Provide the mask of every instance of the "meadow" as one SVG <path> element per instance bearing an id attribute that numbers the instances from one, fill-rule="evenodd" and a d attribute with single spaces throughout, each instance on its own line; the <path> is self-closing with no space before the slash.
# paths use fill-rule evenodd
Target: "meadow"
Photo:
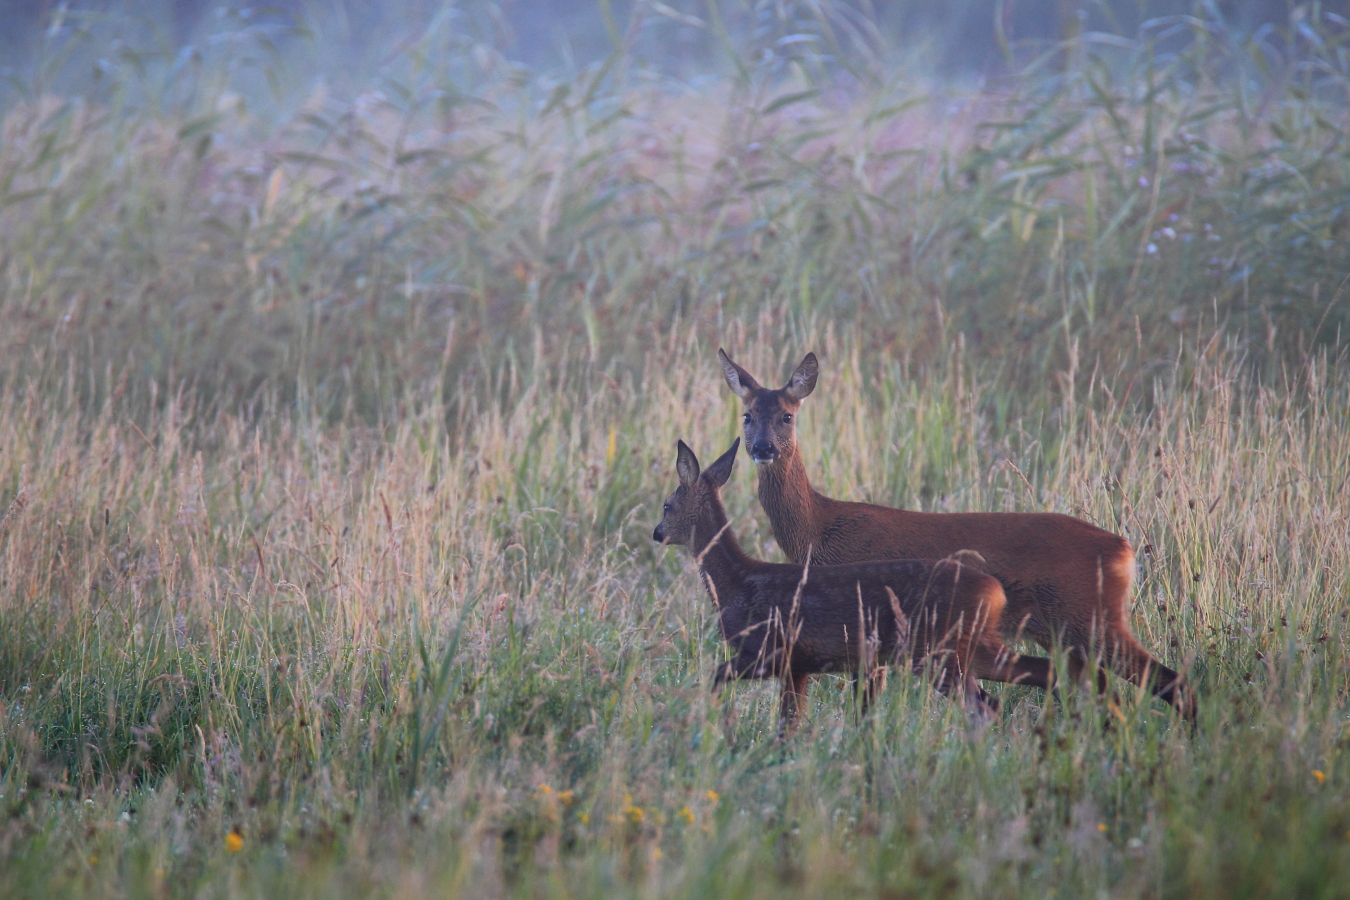
<path id="1" fill-rule="evenodd" d="M 71 88 L 83 51 L 59 29 L 24 90 L 7 94 L 0 148 L 0 896 L 757 897 L 1333 897 L 1350 878 L 1350 254 L 1350 26 L 1316 4 L 1300 5 L 1278 32 L 1244 36 L 1201 8 L 1128 37 L 1086 33 L 1022 57 L 1005 78 L 962 86 L 931 81 L 833 6 L 758 5 L 751 30 L 722 28 L 714 4 L 686 14 L 652 3 L 603 63 L 551 77 L 513 67 L 461 18 L 436 18 L 349 99 L 318 86 L 291 104 L 257 99 L 281 63 L 276 23 L 225 20 L 196 57 L 132 50 L 92 58 L 100 77 Z M 1139 554 L 1132 622 L 1144 646 L 1192 679 L 1201 707 L 1194 729 L 1119 680 L 1105 696 L 992 685 L 1002 712 L 983 732 L 920 679 L 894 673 L 882 699 L 860 720 L 843 678 L 818 678 L 801 729 L 779 741 L 773 684 L 707 687 L 723 651 L 711 605 L 686 553 L 650 540 L 674 476 L 677 437 L 709 461 L 738 435 L 740 408 L 716 365 L 719 346 L 767 382 L 783 379 L 808 350 L 821 357 L 820 385 L 801 408 L 800 441 L 813 482 L 828 495 L 930 510 L 1057 510 L 1126 535 Z M 632 36 L 652 27 L 702 29 L 721 50 L 718 74 L 684 80 L 643 67 Z M 723 494 L 743 544 L 778 560 L 744 457 Z"/>

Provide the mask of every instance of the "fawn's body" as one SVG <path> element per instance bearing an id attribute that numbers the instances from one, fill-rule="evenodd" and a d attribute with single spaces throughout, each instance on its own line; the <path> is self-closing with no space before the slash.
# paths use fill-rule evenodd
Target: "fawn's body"
<path id="1" fill-rule="evenodd" d="M 875 667 L 906 659 L 915 669 L 930 666 L 939 691 L 962 697 L 975 712 L 991 712 L 989 700 L 972 676 L 975 667 L 1011 672 L 1009 656 L 992 625 L 1000 617 L 1005 595 L 995 578 L 954 561 L 899 560 L 840 566 L 777 564 L 752 559 L 741 550 L 732 533 L 718 491 L 729 476 L 740 441 L 701 474 L 694 453 L 680 442 L 678 465 L 681 484 L 667 502 L 653 538 L 659 542 L 685 544 L 693 554 L 718 612 L 721 633 L 736 655 L 717 671 L 716 684 L 735 678 L 780 677 L 783 681 L 781 712 L 784 727 L 792 727 L 810 674 L 837 671 L 859 673 L 870 679 Z"/>
<path id="2" fill-rule="evenodd" d="M 747 450 L 759 469 L 758 495 L 779 545 L 790 560 L 837 564 L 892 558 L 940 558 L 966 549 L 978 552 L 986 561 L 980 567 L 1001 582 L 1007 598 L 999 624 L 999 631 L 1011 640 L 1026 635 L 1047 649 L 1060 642 L 1068 651 L 1072 677 L 1080 678 L 1090 665 L 1091 653 L 1100 652 L 1107 663 L 1135 685 L 1145 685 L 1188 717 L 1194 716 L 1194 699 L 1182 676 L 1152 657 L 1134 637 L 1128 623 L 1128 603 L 1134 568 L 1134 554 L 1128 540 L 1081 520 L 1055 513 L 923 513 L 825 497 L 811 487 L 797 447 L 793 420 L 802 400 L 814 389 L 818 370 L 814 354 L 808 354 L 782 390 L 768 391 L 719 350 L 725 380 L 745 405 L 744 427 Z M 1050 663 L 1044 658 L 1022 657 L 1017 661 L 1019 682 L 1045 688 L 1054 681 Z"/>

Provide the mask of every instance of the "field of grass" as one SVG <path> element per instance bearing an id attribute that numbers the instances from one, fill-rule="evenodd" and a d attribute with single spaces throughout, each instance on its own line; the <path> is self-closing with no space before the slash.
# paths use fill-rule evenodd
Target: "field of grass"
<path id="1" fill-rule="evenodd" d="M 845 32 L 832 8 L 803 4 L 727 45 L 724 74 L 689 83 L 648 72 L 620 45 L 611 61 L 562 79 L 525 74 L 442 22 L 401 47 L 379 79 L 349 102 L 318 88 L 285 113 L 263 116 L 226 63 L 266 59 L 271 33 L 246 22 L 212 44 L 223 59 L 108 56 L 103 77 L 79 93 L 55 77 L 8 101 L 0 146 L 0 896 L 748 897 L 1127 897 L 1340 896 L 1350 879 L 1350 294 L 1350 29 L 1314 4 L 1295 12 L 1287 32 L 1248 39 L 1207 18 L 1161 23 L 1129 41 L 1085 35 L 981 89 L 933 86 Z M 961 709 L 904 674 L 860 722 L 841 678 L 818 679 L 801 730 L 776 740 L 776 690 L 760 683 L 708 691 L 721 650 L 709 601 L 684 551 L 651 542 L 681 437 L 708 460 L 738 435 L 739 406 L 721 381 L 718 346 L 766 380 L 781 378 L 811 349 L 823 373 L 799 420 L 804 458 L 818 488 L 830 495 L 933 510 L 1052 510 L 1084 517 L 1131 539 L 1139 560 L 1132 622 L 1145 647 L 1192 678 L 1201 706 L 1194 730 L 1118 681 L 1108 698 L 998 686 L 999 719 L 973 734 Z M 723 494 L 746 549 L 778 560 L 744 458 Z"/>

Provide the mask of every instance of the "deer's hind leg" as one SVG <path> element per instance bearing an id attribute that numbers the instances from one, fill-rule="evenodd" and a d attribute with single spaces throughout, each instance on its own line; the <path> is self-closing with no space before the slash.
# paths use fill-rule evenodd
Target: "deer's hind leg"
<path id="1" fill-rule="evenodd" d="M 1062 682 L 1067 680 L 1069 684 L 1086 686 L 1094 674 L 1093 687 L 1099 697 L 1105 695 L 1109 688 L 1106 670 L 1094 660 L 1084 647 L 1097 644 L 1090 629 L 1084 630 L 1065 628 L 1053 629 L 1046 624 L 1044 613 L 1038 617 L 1023 621 L 1015 635 L 1029 637 L 1042 647 L 1052 652 L 1062 649 L 1067 672 L 1057 668 L 1051 658 L 1021 657 L 1032 672 L 1026 680 L 1017 682 L 1040 687 L 1062 700 Z M 1087 645 L 1081 645 L 1075 641 L 1087 636 Z M 1004 636 L 1011 636 L 1005 629 Z"/>
<path id="2" fill-rule="evenodd" d="M 1089 654 L 1082 648 L 1075 646 L 1070 646 L 1067 652 L 1067 658 L 1070 681 L 1076 684 L 1086 684 L 1090 673 L 1096 672 L 1093 686 L 1098 697 L 1102 697 L 1107 694 L 1109 687 L 1106 670 L 1103 666 L 1096 664 Z"/>
<path id="3" fill-rule="evenodd" d="M 1109 659 L 1112 667 L 1132 684 L 1150 690 L 1154 695 L 1168 703 L 1186 720 L 1194 721 L 1197 713 L 1195 697 L 1184 676 L 1158 661 L 1131 637 L 1127 643 L 1117 634 L 1117 644 Z"/>

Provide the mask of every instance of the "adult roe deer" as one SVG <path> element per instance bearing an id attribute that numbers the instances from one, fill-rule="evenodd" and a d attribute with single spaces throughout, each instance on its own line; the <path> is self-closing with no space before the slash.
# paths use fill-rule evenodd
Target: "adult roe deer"
<path id="1" fill-rule="evenodd" d="M 1105 662 L 1133 684 L 1147 687 L 1188 719 L 1195 717 L 1195 699 L 1184 678 L 1149 654 L 1134 637 L 1128 623 L 1128 600 L 1134 572 L 1134 551 L 1126 539 L 1079 519 L 1057 513 L 926 513 L 827 498 L 812 488 L 799 453 L 793 421 L 803 399 L 813 391 L 819 373 L 815 354 L 808 353 L 781 390 L 767 390 L 719 348 L 719 359 L 727 384 L 744 404 L 743 425 L 748 454 L 758 467 L 758 498 L 769 518 L 776 541 L 791 561 L 839 564 L 891 558 L 941 558 L 963 550 L 975 551 L 987 562 L 979 567 L 999 580 L 1007 597 L 998 629 L 1009 639 L 1025 635 L 1049 649 L 1059 640 L 1067 651 L 1071 678 L 1079 681 L 1091 666 L 1091 653 L 1101 651 Z M 1021 657 L 1019 682 L 1048 689 L 1054 679 L 1048 659 Z"/>
<path id="2" fill-rule="evenodd" d="M 872 669 L 906 653 L 916 670 L 930 664 L 939 691 L 962 698 L 974 716 L 993 713 L 992 702 L 972 676 L 976 667 L 1013 678 L 1011 653 L 1002 646 L 995 627 L 1006 599 L 996 579 L 956 561 L 895 560 L 836 566 L 768 563 L 750 558 L 735 540 L 719 492 L 730 476 L 740 439 L 703 472 L 691 449 L 680 440 L 676 457 L 679 485 L 663 505 L 663 517 L 653 533 L 654 541 L 688 546 L 718 613 L 721 633 L 736 655 L 718 668 L 713 685 L 740 678 L 782 678 L 780 721 L 784 732 L 794 727 L 810 674 L 834 671 L 860 672 L 870 688 Z"/>

